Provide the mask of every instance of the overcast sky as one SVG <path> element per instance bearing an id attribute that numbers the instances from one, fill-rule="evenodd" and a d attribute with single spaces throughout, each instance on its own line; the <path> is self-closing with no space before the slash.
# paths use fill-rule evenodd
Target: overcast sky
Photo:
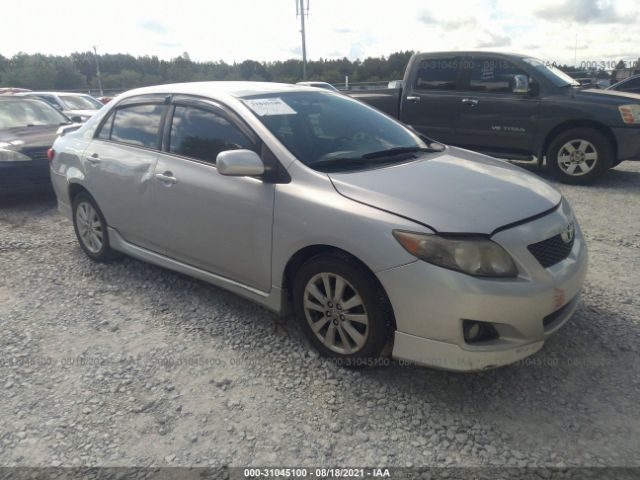
<path id="1" fill-rule="evenodd" d="M 453 0 L 446 1 L 412 0 L 310 0 L 310 12 L 307 21 L 307 50 L 310 59 L 345 57 L 352 59 L 384 55 L 401 50 L 430 51 L 464 49 L 486 49 L 526 53 L 546 60 L 572 64 L 577 51 L 577 62 L 637 59 L 640 54 L 640 0 Z M 164 59 L 170 59 L 187 51 L 193 60 L 204 61 L 281 60 L 301 57 L 299 22 L 296 18 L 295 0 L 153 0 L 110 0 L 98 2 L 71 0 L 29 0 L 12 4 L 0 31 L 0 53 L 8 57 L 20 51 L 29 53 L 66 54 L 89 49 L 96 44 L 100 53 L 129 53 L 135 55 L 156 55 Z"/>

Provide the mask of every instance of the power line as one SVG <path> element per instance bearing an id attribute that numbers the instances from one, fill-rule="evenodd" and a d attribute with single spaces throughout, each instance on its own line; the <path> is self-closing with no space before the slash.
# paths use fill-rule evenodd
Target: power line
<path id="1" fill-rule="evenodd" d="M 303 70 L 303 80 L 306 80 L 306 72 L 307 63 L 306 46 L 305 16 L 308 16 L 309 12 L 309 0 L 296 0 L 296 16 L 300 16 L 301 22 L 301 30 L 300 30 L 302 41 Z"/>

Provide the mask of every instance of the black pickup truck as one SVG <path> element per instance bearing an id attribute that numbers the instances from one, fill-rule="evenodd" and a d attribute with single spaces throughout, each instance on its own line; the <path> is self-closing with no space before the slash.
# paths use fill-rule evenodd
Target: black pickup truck
<path id="1" fill-rule="evenodd" d="M 347 92 L 350 96 L 373 106 L 411 126 L 420 133 L 439 141 L 499 157 L 517 160 L 537 160 L 538 165 L 546 164 L 562 182 L 578 184 L 588 183 L 600 177 L 610 168 L 625 160 L 640 160 L 640 95 L 609 90 L 582 89 L 577 81 L 559 70 L 537 59 L 521 55 L 484 52 L 447 52 L 443 53 L 421 53 L 413 55 L 408 64 L 403 81 L 404 88 Z"/>

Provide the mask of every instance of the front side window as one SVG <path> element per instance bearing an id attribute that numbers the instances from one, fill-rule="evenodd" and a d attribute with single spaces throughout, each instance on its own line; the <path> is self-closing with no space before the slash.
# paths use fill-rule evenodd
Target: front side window
<path id="1" fill-rule="evenodd" d="M 514 83 L 514 77 L 517 75 L 527 75 L 524 71 L 509 61 L 500 58 L 482 57 L 477 57 L 473 59 L 470 79 L 470 90 L 480 92 L 503 93 L 511 93 Z"/>
<path id="2" fill-rule="evenodd" d="M 158 144 L 158 133 L 164 106 L 160 104 L 146 104 L 144 105 L 134 105 L 122 107 L 116 110 L 111 129 L 110 139 L 114 141 L 120 142 L 132 145 L 150 148 L 157 148 Z M 103 138 L 101 129 L 98 137 Z M 103 129 L 108 126 L 108 122 L 103 125 Z"/>
<path id="3" fill-rule="evenodd" d="M 632 91 L 636 91 L 640 90 L 640 77 L 633 79 L 625 82 L 625 83 L 621 85 L 621 89 L 623 90 Z"/>
<path id="4" fill-rule="evenodd" d="M 459 60 L 456 56 L 451 58 L 425 59 L 420 62 L 415 84 L 415 88 L 419 90 L 456 90 L 457 86 L 457 80 L 459 64 Z"/>
<path id="5" fill-rule="evenodd" d="M 175 154 L 215 164 L 217 156 L 222 151 L 238 149 L 251 149 L 253 145 L 249 138 L 236 126 L 230 122 L 224 117 L 212 111 L 189 106 L 176 106 L 172 122 L 169 143 L 169 151 Z"/>
<path id="6" fill-rule="evenodd" d="M 324 171 L 368 168 L 375 164 L 407 161 L 427 148 L 426 143 L 416 134 L 391 118 L 349 97 L 317 91 L 303 92 L 286 92 L 249 96 L 242 99 L 256 116 L 291 153 L 311 168 Z"/>

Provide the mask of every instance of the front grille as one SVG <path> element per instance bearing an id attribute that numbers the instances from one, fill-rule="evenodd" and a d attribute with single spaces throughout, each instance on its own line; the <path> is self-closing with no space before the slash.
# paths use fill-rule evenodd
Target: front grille
<path id="1" fill-rule="evenodd" d="M 537 243 L 532 244 L 527 247 L 528 249 L 544 268 L 547 268 L 558 263 L 566 258 L 567 258 L 573 247 L 574 241 L 573 237 L 569 243 L 565 243 L 562 239 L 560 234 Z"/>

